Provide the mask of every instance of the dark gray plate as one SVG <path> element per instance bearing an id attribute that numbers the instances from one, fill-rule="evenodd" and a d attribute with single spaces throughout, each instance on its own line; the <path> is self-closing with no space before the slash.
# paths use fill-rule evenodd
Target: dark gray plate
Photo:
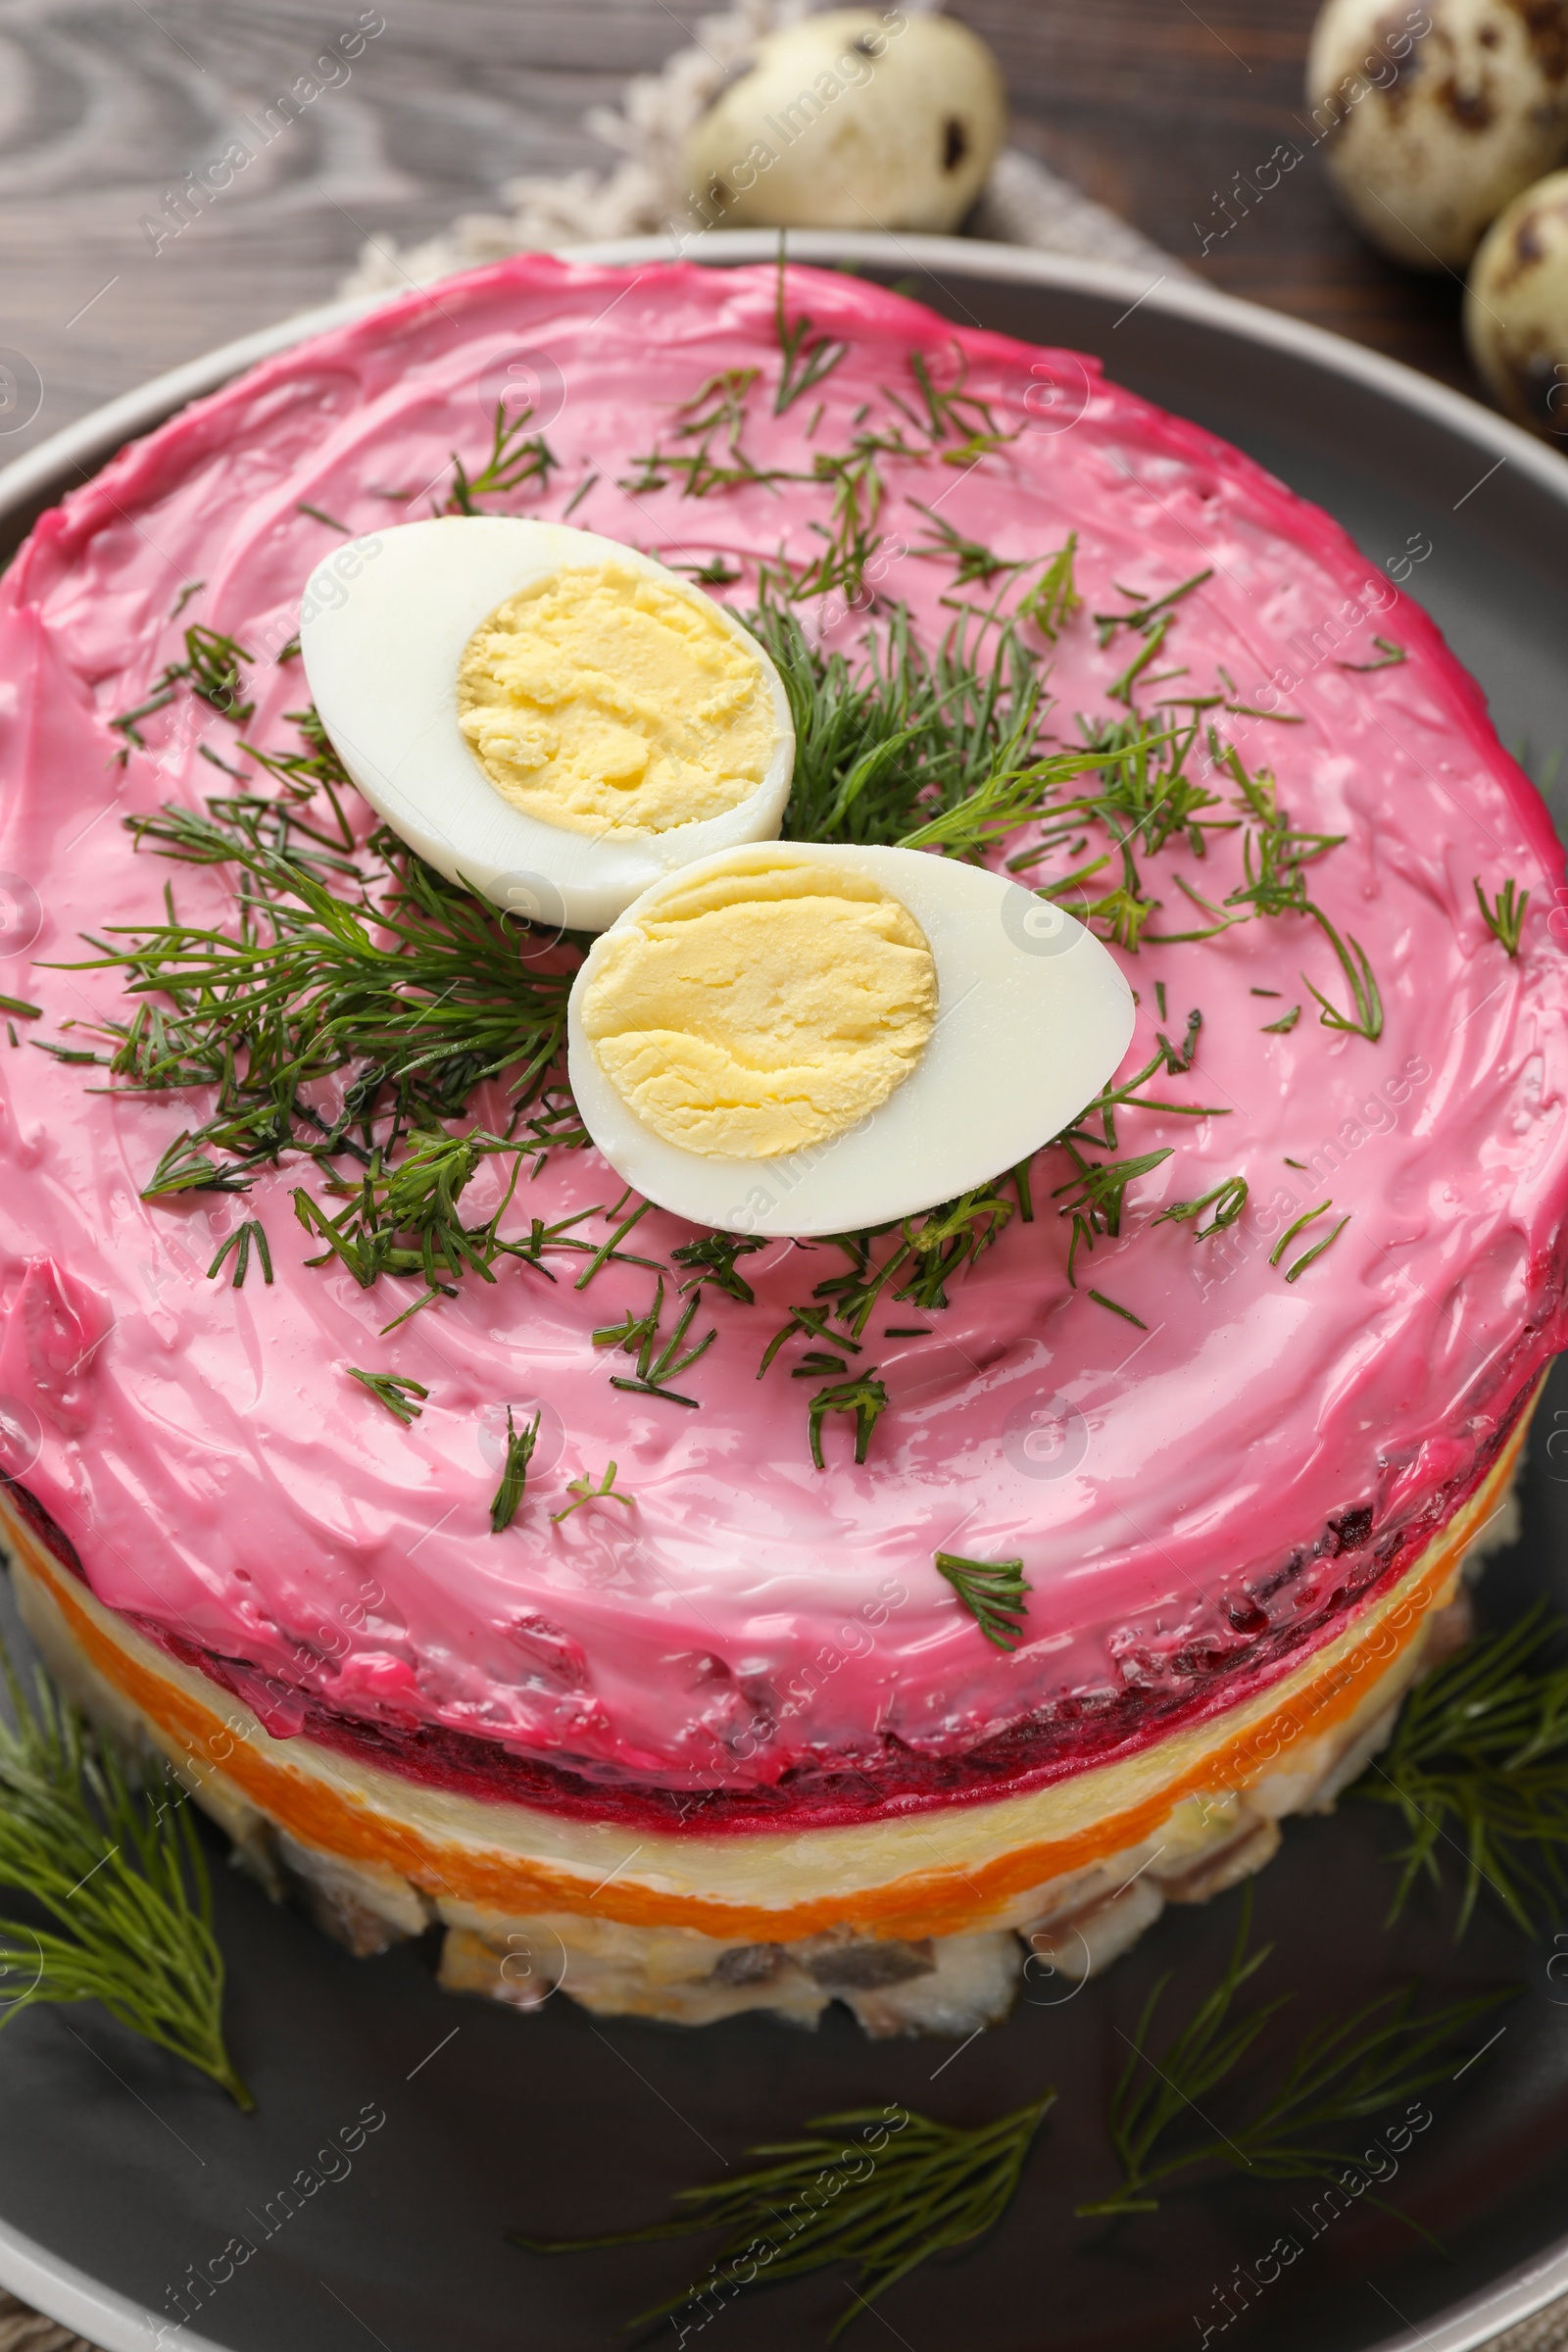
<path id="1" fill-rule="evenodd" d="M 1220 2332 L 1282 2352 L 1354 2352 L 1387 2342 L 1462 2352 L 1568 2286 L 1568 1943 L 1532 1945 L 1486 1908 L 1456 1948 L 1452 1894 L 1421 1894 L 1388 1933 L 1390 1823 L 1350 1802 L 1332 1820 L 1291 1824 L 1283 1856 L 1257 1882 L 1257 1930 L 1277 1945 L 1257 1989 L 1296 1995 L 1249 2066 L 1262 2081 L 1308 2025 L 1414 1978 L 1430 1999 L 1517 1984 L 1494 2048 L 1431 2097 L 1435 2121 L 1406 2157 L 1392 2197 L 1443 2242 L 1439 2254 L 1364 2202 L 1314 2232 L 1311 2191 L 1229 2178 L 1171 2195 L 1159 2213 L 1111 2224 L 1074 2222 L 1073 2203 L 1111 2183 L 1105 2097 L 1150 1986 L 1173 1970 L 1172 2015 L 1210 1985 L 1235 1931 L 1240 1895 L 1167 1918 L 1107 1979 L 1056 2003 L 1041 1995 L 972 2044 L 869 2045 L 840 2012 L 814 2037 L 756 2019 L 691 2033 L 591 2019 L 563 1998 L 528 2018 L 439 1995 L 422 1946 L 357 1964 L 220 1867 L 220 1927 L 231 1967 L 230 2040 L 261 2101 L 254 2118 L 87 2010 L 25 2014 L 0 2037 L 0 2278 L 116 2351 L 152 2343 L 168 2291 L 241 2236 L 259 2248 L 173 2342 L 251 2352 L 342 2352 L 370 2340 L 397 2352 L 580 2352 L 612 2342 L 625 2316 L 701 2274 L 707 2243 L 543 2260 L 508 2247 L 507 2227 L 564 2233 L 657 2219 L 674 2187 L 715 2178 L 753 2141 L 834 2108 L 898 2100 L 953 2122 L 992 2118 L 1054 2083 L 1061 2095 L 1006 2221 L 979 2251 L 922 2271 L 856 2324 L 861 2344 L 894 2340 L 920 2352 L 1175 2352 Z M 1397 566 L 1489 690 L 1500 731 L 1544 764 L 1568 737 L 1568 464 L 1454 395 L 1318 332 L 1205 293 L 1016 252 L 939 240 L 797 239 L 802 258 L 851 257 L 956 318 L 1100 353 L 1120 379 L 1228 435 L 1344 520 L 1376 565 Z M 0 549 L 12 546 L 31 514 L 136 430 L 325 316 L 235 347 L 103 413 L 0 476 Z M 1486 1604 L 1502 1619 L 1544 1591 L 1568 1603 L 1568 1485 L 1539 1442 L 1525 1480 L 1525 1540 L 1488 1573 Z M 825 2276 L 745 2299 L 709 2323 L 738 2352 L 801 2352 L 849 2300 L 843 2282 Z M 1227 2328 L 1226 2283 L 1257 2265 L 1283 2230 L 1305 2251 Z M 317 2154 L 368 2108 L 385 2116 L 342 2176 L 284 2206 L 280 2191 L 343 2163 Z M 708 239 L 705 260 L 762 258 L 766 239 Z M 1542 1408 L 1568 1421 L 1568 1370 Z"/>

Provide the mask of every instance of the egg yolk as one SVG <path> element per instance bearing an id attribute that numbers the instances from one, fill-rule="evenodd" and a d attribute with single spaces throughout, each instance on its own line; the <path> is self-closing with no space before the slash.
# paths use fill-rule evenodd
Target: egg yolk
<path id="1" fill-rule="evenodd" d="M 777 732 L 762 664 L 696 594 L 612 564 L 560 571 L 510 599 L 478 627 L 464 652 L 458 677 L 459 723 L 488 780 L 513 807 L 548 824 L 598 836 L 648 835 L 725 813 L 755 794 L 764 777 Z"/>
<path id="2" fill-rule="evenodd" d="M 904 906 L 862 873 L 795 858 L 783 847 L 741 851 L 692 883 L 662 890 L 651 910 L 607 937 L 581 1007 L 585 1032 L 608 1077 L 635 1113 L 665 1141 L 699 1154 L 761 1160 L 820 1143 L 850 1129 L 885 1101 L 917 1065 L 937 1018 L 938 985 L 934 959 L 923 933 Z"/>

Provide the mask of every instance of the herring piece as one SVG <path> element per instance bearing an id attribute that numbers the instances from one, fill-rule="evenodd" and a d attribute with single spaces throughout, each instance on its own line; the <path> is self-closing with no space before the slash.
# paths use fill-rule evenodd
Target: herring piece
<path id="1" fill-rule="evenodd" d="M 1132 992 L 1108 950 L 1062 909 L 987 869 L 907 849 L 780 842 L 722 853 L 650 890 L 593 946 L 573 985 L 567 1019 L 572 1093 L 592 1140 L 621 1178 L 663 1208 L 717 1230 L 762 1236 L 828 1235 L 891 1221 L 958 1196 L 1021 1162 L 1071 1123 L 1114 1072 L 1133 1035 Z M 606 1039 L 625 1040 L 654 998 L 616 983 L 679 924 L 682 909 L 718 904 L 799 909 L 803 879 L 838 890 L 855 874 L 905 912 L 935 965 L 936 1016 L 914 1065 L 851 1123 L 800 1148 L 766 1153 L 702 1149 L 719 1137 L 729 1101 L 724 1063 L 692 1053 L 690 1041 L 720 1039 L 739 1060 L 770 1061 L 775 1101 L 845 1102 L 831 1011 L 840 940 L 835 923 L 792 933 L 771 1048 L 750 1003 L 729 1022 L 723 1001 L 751 987 L 750 969 L 719 955 L 690 957 L 680 979 L 659 966 L 658 1019 L 644 1019 L 628 1092 L 626 1058 L 600 1053 Z M 661 1040 L 666 1048 L 665 1115 L 694 1077 L 712 1088 L 707 1104 L 686 1096 L 691 1144 L 676 1143 L 638 1113 L 637 1095 L 659 1090 Z M 691 1008 L 683 1024 L 680 987 Z"/>
<path id="2" fill-rule="evenodd" d="M 697 858 L 777 835 L 793 776 L 794 735 L 785 689 L 768 656 L 741 623 L 692 584 L 635 549 L 565 525 L 503 516 L 448 516 L 400 525 L 350 543 L 315 573 L 301 606 L 301 650 L 313 697 L 327 733 L 359 790 L 413 849 L 449 878 L 548 929 L 604 930 L 644 889 Z"/>
<path id="3" fill-rule="evenodd" d="M 1464 270 L 1489 224 L 1509 201 L 1560 159 L 1568 142 L 1568 0 L 1427 0 L 1423 8 L 1402 13 L 1383 0 L 1328 0 L 1316 23 L 1308 58 L 1307 93 L 1328 168 L 1342 201 L 1369 240 L 1396 261 L 1422 270 Z"/>

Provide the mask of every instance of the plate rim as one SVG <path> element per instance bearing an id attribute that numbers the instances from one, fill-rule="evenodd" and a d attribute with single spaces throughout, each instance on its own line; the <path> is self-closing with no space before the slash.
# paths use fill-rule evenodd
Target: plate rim
<path id="1" fill-rule="evenodd" d="M 1116 298 L 1176 319 L 1214 326 L 1339 377 L 1417 414 L 1526 474 L 1533 484 L 1568 512 L 1568 458 L 1506 417 L 1412 367 L 1307 320 L 1227 294 L 1188 274 L 1173 258 L 1171 271 L 1148 281 L 1140 270 L 976 238 L 865 231 L 797 231 L 789 235 L 789 257 L 806 263 L 903 262 L 940 281 L 943 269 L 967 276 Z M 90 412 L 0 468 L 0 528 L 12 514 L 57 500 L 91 477 L 119 449 L 247 368 L 374 310 L 421 296 L 434 300 L 443 279 L 425 287 L 411 280 L 407 288 L 342 299 L 286 318 L 167 370 Z M 96 2339 L 105 2352 L 158 2352 L 160 2338 L 150 2314 L 0 2218 L 0 2284 L 59 2323 Z M 1417 2331 L 1425 2352 L 1473 2352 L 1568 2292 L 1568 2236 L 1564 2236 Z M 712 230 L 685 242 L 663 235 L 599 241 L 549 249 L 568 261 L 632 269 L 689 259 L 704 264 L 771 262 L 779 251 L 776 231 Z M 222 2345 L 181 2330 L 182 2352 L 224 2352 Z M 1407 2352 L 1409 2328 L 1371 2346 L 1370 2352 Z"/>
<path id="2" fill-rule="evenodd" d="M 1403 363 L 1311 322 L 1228 294 L 1183 273 L 1146 279 L 1134 269 L 977 238 L 821 230 L 792 232 L 788 252 L 805 263 L 904 260 L 939 279 L 941 268 L 1004 281 L 1128 298 L 1128 309 L 1150 307 L 1170 317 L 1216 326 L 1372 390 L 1521 468 L 1546 494 L 1568 509 L 1568 458 L 1510 419 Z M 122 444 L 252 366 L 377 309 L 422 296 L 433 301 L 441 279 L 425 287 L 411 280 L 408 288 L 343 299 L 295 315 L 200 355 L 95 409 L 0 468 L 0 520 L 59 484 L 62 496 L 74 472 L 83 480 Z M 551 249 L 560 259 L 632 269 L 685 259 L 713 264 L 772 261 L 779 239 L 769 231 L 714 230 L 683 242 L 662 235 L 592 242 Z"/>

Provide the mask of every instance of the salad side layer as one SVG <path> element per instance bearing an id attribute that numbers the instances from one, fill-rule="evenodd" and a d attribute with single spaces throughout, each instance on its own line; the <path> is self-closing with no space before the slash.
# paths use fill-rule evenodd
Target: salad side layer
<path id="1" fill-rule="evenodd" d="M 1102 381 L 1090 363 L 960 329 L 876 288 L 808 271 L 596 270 L 528 257 L 394 305 L 260 368 L 135 447 L 41 524 L 0 587 L 0 865 L 21 914 L 0 945 L 0 1385 L 14 1472 L 107 1603 L 243 1690 L 276 1732 L 352 1726 L 413 1769 L 484 1774 L 485 1742 L 541 1799 L 592 1810 L 627 1790 L 708 1790 L 715 1829 L 756 1801 L 814 1818 L 1017 1787 L 1240 1699 L 1398 1570 L 1480 1477 L 1563 1329 L 1568 966 L 1547 922 L 1562 859 L 1542 806 L 1431 624 L 1332 522 L 1223 444 Z M 462 1218 L 519 1245 L 481 1280 L 389 1270 L 368 1285 L 320 1234 L 368 1173 L 352 1063 L 301 1086 L 299 1139 L 358 1138 L 361 1158 L 282 1157 L 146 1197 L 209 1106 L 192 1089 L 136 1090 L 108 1066 L 136 1008 L 123 964 L 73 969 L 171 922 L 235 933 L 237 868 L 167 858 L 124 820 L 280 791 L 278 764 L 312 750 L 293 638 L 303 585 L 339 544 L 447 502 L 457 457 L 461 504 L 572 521 L 685 566 L 732 606 L 801 623 L 807 685 L 822 707 L 825 654 L 896 664 L 904 618 L 928 650 L 957 626 L 981 675 L 1003 629 L 1042 690 L 1030 755 L 1118 754 L 984 852 L 1107 938 L 1140 1001 L 1120 1100 L 956 1215 L 946 1281 L 940 1234 L 708 1250 L 709 1234 L 629 1200 L 545 1083 L 520 1117 L 504 1076 L 479 1082 L 447 1126 L 514 1145 L 475 1154 Z M 348 796 L 355 845 L 317 878 L 346 902 L 388 887 L 369 816 Z M 572 943 L 505 927 L 527 974 L 570 973 Z M 1142 808 L 1126 778 L 1140 757 L 1187 788 Z M 998 1040 L 998 1084 L 1042 1046 Z"/>

